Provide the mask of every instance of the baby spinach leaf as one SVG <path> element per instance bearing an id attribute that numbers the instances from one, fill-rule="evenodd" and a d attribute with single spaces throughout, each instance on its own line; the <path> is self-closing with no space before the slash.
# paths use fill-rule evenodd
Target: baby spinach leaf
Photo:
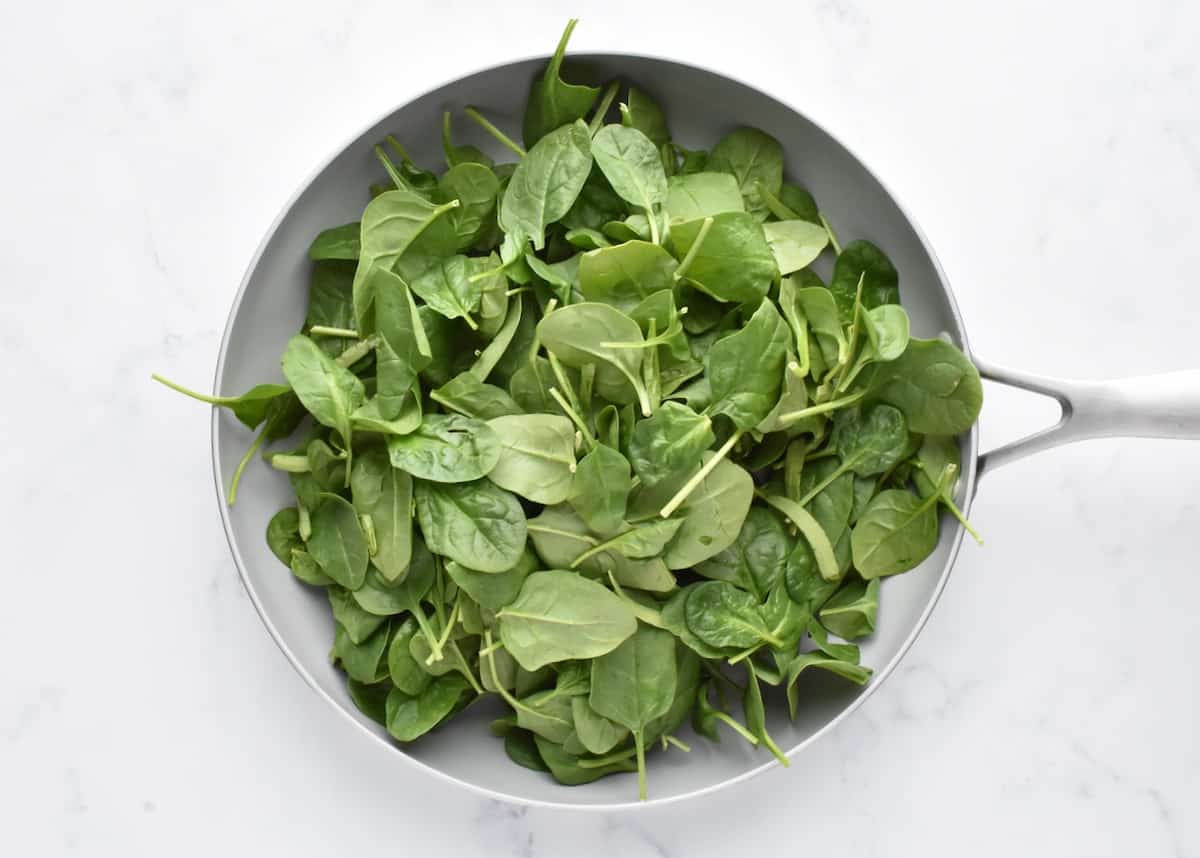
<path id="1" fill-rule="evenodd" d="M 386 622 L 386 615 L 376 615 L 365 610 L 354 600 L 351 592 L 335 584 L 327 588 L 327 596 L 334 619 L 340 628 L 344 629 L 351 642 L 355 644 L 362 644 L 379 628 Z"/>
<path id="2" fill-rule="evenodd" d="M 449 319 L 462 318 L 473 329 L 479 325 L 472 315 L 478 308 L 482 293 L 482 281 L 471 282 L 472 268 L 467 256 L 456 255 L 439 260 L 434 260 L 408 281 L 411 288 L 432 310 Z"/>
<path id="3" fill-rule="evenodd" d="M 600 88 L 584 85 L 567 83 L 560 77 L 566 47 L 577 21 L 572 18 L 568 23 L 555 51 L 542 76 L 533 81 L 523 121 L 522 132 L 525 145 L 534 147 L 537 142 L 556 129 L 580 119 L 588 114 L 600 93 Z"/>
<path id="4" fill-rule="evenodd" d="M 288 343 L 282 359 L 283 373 L 303 405 L 318 422 L 335 430 L 348 451 L 352 440 L 352 427 L 350 416 L 365 400 L 365 389 L 362 382 L 352 373 L 335 362 L 310 339 L 302 335 L 295 335 Z"/>
<path id="5" fill-rule="evenodd" d="M 579 266 L 579 290 L 586 301 L 608 303 L 625 312 L 630 311 L 651 295 L 667 289 L 667 295 L 674 286 L 673 274 L 677 266 L 675 259 L 661 246 L 637 240 L 582 253 Z"/>
<path id="6" fill-rule="evenodd" d="M 982 386 L 978 371 L 956 347 L 939 339 L 924 340 L 912 338 L 903 354 L 897 359 L 882 366 L 875 380 L 876 396 L 903 411 L 911 430 L 923 434 L 952 435 L 967 431 L 977 419 L 982 405 Z"/>
<path id="7" fill-rule="evenodd" d="M 771 634 L 760 603 L 751 595 L 726 581 L 707 581 L 695 586 L 685 600 L 685 617 L 689 630 L 699 639 L 712 647 L 743 649 L 763 643 L 779 646 L 783 643 Z"/>
<path id="8" fill-rule="evenodd" d="M 604 444 L 598 444 L 581 459 L 573 476 L 567 499 L 574 510 L 591 531 L 601 534 L 611 533 L 619 527 L 624 519 L 631 485 L 630 463 L 618 450 Z"/>
<path id="9" fill-rule="evenodd" d="M 756 128 L 739 128 L 728 135 L 714 146 L 708 159 L 707 169 L 733 175 L 745 200 L 747 210 L 762 219 L 767 215 L 767 205 L 756 187 L 759 182 L 772 194 L 779 194 L 782 185 L 783 165 L 783 148 L 776 139 Z"/>
<path id="10" fill-rule="evenodd" d="M 839 317 L 837 305 L 831 292 L 822 286 L 801 287 L 795 290 L 795 300 L 808 324 L 809 328 L 819 347 L 826 364 L 834 366 L 848 359 L 848 344 Z"/>
<path id="11" fill-rule="evenodd" d="M 622 392 L 627 389 L 634 391 L 642 403 L 643 413 L 648 415 L 651 411 L 640 377 L 643 349 L 635 348 L 611 347 L 610 343 L 636 343 L 642 340 L 640 328 L 630 318 L 611 306 L 602 303 L 586 302 L 564 307 L 546 315 L 538 325 L 538 336 L 542 344 L 566 366 L 580 368 L 588 364 L 596 364 L 596 389 L 605 398 L 622 404 L 628 400 Z"/>
<path id="12" fill-rule="evenodd" d="M 788 664 L 783 672 L 790 716 L 794 719 L 798 710 L 799 698 L 799 690 L 796 683 L 799 677 L 807 668 L 814 667 L 833 673 L 859 685 L 865 684 L 872 674 L 872 669 L 835 658 L 831 658 L 819 652 L 811 652 L 797 654 Z"/>
<path id="13" fill-rule="evenodd" d="M 387 663 L 390 679 L 397 689 L 410 696 L 419 695 L 430 683 L 432 676 L 413 656 L 410 651 L 410 643 L 420 629 L 414 617 L 409 616 L 400 621 L 393 621 L 394 630 L 387 654 Z"/>
<path id="14" fill-rule="evenodd" d="M 453 561 L 448 561 L 445 565 L 446 571 L 457 586 L 483 607 L 493 611 L 498 610 L 509 604 L 516 598 L 526 577 L 540 567 L 537 556 L 527 547 L 523 551 L 517 562 L 512 568 L 500 573 L 480 572 Z"/>
<path id="15" fill-rule="evenodd" d="M 426 416 L 420 428 L 409 435 L 388 437 L 388 452 L 392 465 L 421 479 L 449 483 L 463 483 L 473 481 L 485 476 L 494 468 L 500 457 L 501 443 L 495 432 L 484 422 L 463 416 L 430 414 Z"/>
<path id="16" fill-rule="evenodd" d="M 402 400 L 398 416 L 394 419 L 387 419 L 380 412 L 380 404 L 378 398 L 370 399 L 351 414 L 351 424 L 354 430 L 389 435 L 406 435 L 416 430 L 421 425 L 423 417 L 420 400 L 414 391 L 410 390 Z"/>
<path id="17" fill-rule="evenodd" d="M 354 263 L 342 261 L 327 261 L 314 264 L 309 283 L 309 301 L 303 331 L 307 333 L 315 326 L 337 329 L 355 329 L 356 323 L 353 306 L 352 289 L 355 267 Z M 354 341 L 348 338 L 329 336 L 320 338 L 318 344 L 334 358 L 345 352 Z"/>
<path id="18" fill-rule="evenodd" d="M 763 231 L 762 225 L 752 215 L 740 212 L 726 212 L 712 216 L 711 226 L 697 247 L 686 270 L 686 279 L 700 290 L 721 301 L 753 304 L 766 295 L 769 286 L 779 275 L 774 255 Z M 676 257 L 684 261 L 697 243 L 707 219 L 681 222 L 671 227 Z"/>
<path id="19" fill-rule="evenodd" d="M 312 261 L 334 260 L 358 260 L 360 251 L 361 224 L 356 221 L 339 226 L 327 229 L 318 234 L 310 246 L 308 254 Z"/>
<path id="20" fill-rule="evenodd" d="M 648 137 L 637 129 L 618 125 L 606 125 L 592 138 L 592 153 L 597 165 L 604 174 L 615 192 L 630 204 L 643 210 L 650 219 L 652 234 L 657 239 L 654 212 L 665 202 L 667 194 L 667 179 L 658 149 Z"/>
<path id="21" fill-rule="evenodd" d="M 360 643 L 355 643 L 350 637 L 346 629 L 339 625 L 336 630 L 333 651 L 333 657 L 352 679 L 367 684 L 376 683 L 387 677 L 386 653 L 390 634 L 390 623 L 384 622 L 364 640 Z"/>
<path id="22" fill-rule="evenodd" d="M 438 197 L 442 203 L 457 199 L 460 205 L 445 215 L 457 238 L 456 251 L 464 251 L 471 247 L 480 232 L 494 211 L 500 187 L 499 181 L 489 167 L 481 163 L 466 162 L 451 167 L 438 181 Z"/>
<path id="23" fill-rule="evenodd" d="M 592 165 L 591 138 L 586 125 L 581 120 L 557 128 L 540 139 L 518 165 L 506 188 L 499 212 L 500 227 L 508 233 L 520 235 L 532 242 L 535 250 L 544 248 L 546 226 L 563 218 L 571 208 L 582 189 Z"/>
<path id="24" fill-rule="evenodd" d="M 938 533 L 937 510 L 938 494 L 924 500 L 905 490 L 886 490 L 876 495 L 854 527 L 851 536 L 854 567 L 867 580 L 906 571 L 915 567 L 931 553 L 936 545 Z"/>
<path id="25" fill-rule="evenodd" d="M 653 720 L 666 714 L 674 700 L 677 678 L 675 659 L 675 638 L 668 632 L 643 625 L 618 647 L 594 660 L 591 669 L 591 686 L 588 702 L 592 709 L 602 716 L 629 729 L 634 736 L 639 776 L 639 793 L 642 800 L 646 799 L 645 751 L 645 729 Z"/>
<path id="26" fill-rule="evenodd" d="M 607 775 L 622 772 L 632 772 L 637 770 L 634 762 L 629 756 L 619 756 L 610 760 L 602 757 L 586 761 L 588 765 L 580 765 L 586 760 L 569 754 L 563 747 L 540 736 L 534 736 L 535 743 L 541 757 L 548 767 L 553 777 L 560 783 L 573 786 L 589 783 Z"/>
<path id="27" fill-rule="evenodd" d="M 566 417 L 544 414 L 517 415 L 492 418 L 488 424 L 500 440 L 501 450 L 499 459 L 487 476 L 491 481 L 536 503 L 555 504 L 565 501 L 569 494 L 576 466 L 574 452 L 574 426 Z"/>
<path id="28" fill-rule="evenodd" d="M 764 599 L 783 575 L 788 557 L 792 550 L 792 543 L 780 518 L 771 509 L 756 505 L 751 507 L 733 544 L 695 567 L 695 571 L 706 578 L 729 582 L 753 594 L 760 600 Z"/>
<path id="29" fill-rule="evenodd" d="M 417 695 L 411 696 L 396 687 L 388 696 L 386 709 L 387 729 L 391 736 L 401 742 L 413 741 L 433 729 L 455 709 L 462 697 L 471 691 L 465 679 L 457 674 L 451 673 L 435 679 Z"/>
<path id="30" fill-rule="evenodd" d="M 482 572 L 500 573 L 510 569 L 521 559 L 526 539 L 526 519 L 520 504 L 513 495 L 484 480 L 465 483 L 434 483 L 421 480 L 416 483 L 416 511 L 425 540 L 432 551 L 454 560 L 467 567 Z"/>
<path id="31" fill-rule="evenodd" d="M 386 680 L 372 684 L 362 683 L 350 678 L 347 684 L 350 697 L 360 711 L 374 721 L 382 725 L 386 725 L 386 699 L 392 688 L 391 683 Z"/>
<path id="32" fill-rule="evenodd" d="M 801 220 L 784 220 L 765 223 L 763 228 L 766 239 L 773 253 L 779 272 L 784 276 L 806 267 L 816 260 L 828 242 L 828 234 L 824 227 Z"/>
<path id="33" fill-rule="evenodd" d="M 444 385 L 430 392 L 430 398 L 447 408 L 470 418 L 485 421 L 508 415 L 516 415 L 521 413 L 521 408 L 503 388 L 481 382 L 470 372 L 464 372 L 456 376 Z"/>
<path id="34" fill-rule="evenodd" d="M 355 317 L 360 325 L 365 325 L 374 296 L 369 283 L 368 275 L 374 266 L 390 270 L 408 249 L 438 218 L 459 205 L 457 200 L 435 205 L 413 191 L 407 190 L 386 191 L 371 201 L 364 211 L 361 223 L 361 248 L 352 291 Z"/>
<path id="35" fill-rule="evenodd" d="M 754 489 L 753 479 L 744 469 L 728 461 L 720 461 L 689 496 L 680 509 L 684 517 L 684 522 L 662 557 L 670 569 L 690 568 L 722 551 L 735 540 L 751 505 Z"/>
<path id="36" fill-rule="evenodd" d="M 407 571 L 412 555 L 412 479 L 408 473 L 392 466 L 385 451 L 377 448 L 366 451 L 355 461 L 351 476 L 351 495 L 355 511 L 371 519 L 375 536 L 376 550 L 370 561 L 379 571 L 386 582 L 398 581 Z"/>
<path id="37" fill-rule="evenodd" d="M 290 566 L 292 559 L 292 550 L 303 550 L 304 544 L 300 537 L 298 527 L 299 515 L 296 507 L 286 507 L 278 511 L 269 521 L 266 532 L 266 541 L 270 550 L 285 566 Z"/>
<path id="38" fill-rule="evenodd" d="M 876 245 L 864 240 L 858 240 L 847 245 L 838 256 L 828 288 L 835 298 L 842 320 L 852 319 L 860 278 L 862 281 L 862 302 L 865 308 L 870 309 L 886 304 L 899 304 L 898 273 L 886 255 Z"/>
<path id="39" fill-rule="evenodd" d="M 670 136 L 665 115 L 660 106 L 643 91 L 630 85 L 626 102 L 619 106 L 622 124 L 642 132 L 658 150 L 670 141 Z"/>
<path id="40" fill-rule="evenodd" d="M 573 724 L 575 732 L 586 751 L 593 754 L 605 754 L 612 750 L 627 739 L 630 734 L 629 728 L 599 714 L 590 704 L 587 695 L 578 695 L 570 699 Z"/>
<path id="41" fill-rule="evenodd" d="M 361 586 L 365 579 L 368 562 L 368 551 L 366 539 L 362 531 L 356 511 L 350 503 L 337 495 L 324 494 L 320 504 L 312 514 L 312 534 L 307 543 L 308 551 L 328 577 L 347 589 L 354 590 Z"/>
<path id="42" fill-rule="evenodd" d="M 747 660 L 747 683 L 743 698 L 743 708 L 747 728 L 776 758 L 786 768 L 790 763 L 787 758 L 767 733 L 766 726 L 765 710 L 759 684 L 759 679 L 752 660 Z"/>
<path id="43" fill-rule="evenodd" d="M 687 406 L 676 402 L 666 402 L 649 417 L 636 423 L 629 444 L 629 457 L 634 471 L 644 485 L 653 486 L 678 474 L 693 472 L 699 463 L 703 452 L 711 447 L 715 439 L 709 417 L 697 414 Z"/>
<path id="44" fill-rule="evenodd" d="M 868 635 L 874 631 L 878 607 L 879 579 L 868 580 L 854 579 L 847 582 L 822 608 L 819 615 L 821 623 L 828 630 L 847 640 L 853 640 Z"/>
<path id="45" fill-rule="evenodd" d="M 611 551 L 633 559 L 645 559 L 655 557 L 675 535 L 683 523 L 683 519 L 662 519 L 627 527 L 582 553 L 572 561 L 571 568 L 577 568 L 586 560 L 605 551 Z"/>
<path id="46" fill-rule="evenodd" d="M 505 647 L 523 668 L 532 671 L 545 665 L 570 659 L 591 659 L 610 651 L 635 632 L 637 623 L 628 604 L 600 584 L 569 571 L 552 570 L 528 575 L 516 600 L 498 612 L 500 636 Z"/>
<path id="47" fill-rule="evenodd" d="M 764 300 L 742 330 L 721 339 L 709 351 L 706 362 L 707 375 L 714 400 L 707 411 L 711 414 L 725 414 L 742 430 L 752 429 L 768 416 L 778 399 L 789 334 L 788 329 L 772 301 Z"/>
<path id="48" fill-rule="evenodd" d="M 736 178 L 729 174 L 718 172 L 698 172 L 689 174 L 673 176 L 668 180 L 668 191 L 665 207 L 672 223 L 698 220 L 728 212 L 745 212 L 745 206 Z"/>

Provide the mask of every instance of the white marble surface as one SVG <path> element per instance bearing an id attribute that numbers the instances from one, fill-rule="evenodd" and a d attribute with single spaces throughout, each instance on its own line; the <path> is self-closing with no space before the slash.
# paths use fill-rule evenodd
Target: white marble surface
<path id="1" fill-rule="evenodd" d="M 809 855 L 1200 856 L 1200 679 L 1195 671 L 1200 444 L 1116 440 L 1060 449 L 996 472 L 983 485 L 974 516 L 988 547 L 967 546 L 939 608 L 902 668 L 861 712 L 795 764 L 717 797 L 630 816 L 573 815 L 492 804 L 403 770 L 339 720 L 290 669 L 262 628 L 239 583 L 220 529 L 211 483 L 206 412 L 148 383 L 152 369 L 206 386 L 230 301 L 253 247 L 292 189 L 331 148 L 389 107 L 470 67 L 550 49 L 570 5 L 505 3 L 482 16 L 467 2 L 91 3 L 8 3 L 0 13 L 0 185 L 3 189 L 0 338 L 6 405 L 0 460 L 5 586 L 0 608 L 0 835 L 7 855 L 420 854 L 691 856 L 763 853 L 774 847 Z M 782 94 L 848 142 L 885 177 L 921 221 L 953 281 L 978 354 L 1031 371 L 1093 378 L 1200 366 L 1197 199 L 1200 194 L 1200 13 L 1194 3 L 869 4 L 847 0 L 693 7 L 616 1 L 584 17 L 575 47 L 664 53 L 715 67 Z M 989 390 L 984 436 L 990 445 L 1045 422 L 1054 411 L 1034 397 Z M 696 30 L 678 36 L 676 15 Z"/>

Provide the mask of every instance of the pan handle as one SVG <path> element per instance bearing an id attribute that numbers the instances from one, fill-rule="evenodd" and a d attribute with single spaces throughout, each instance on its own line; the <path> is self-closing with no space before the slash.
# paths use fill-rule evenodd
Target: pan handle
<path id="1" fill-rule="evenodd" d="M 979 477 L 1002 465 L 1059 445 L 1087 439 L 1109 437 L 1140 437 L 1186 439 L 1200 439 L 1200 370 L 1189 370 L 1109 381 L 1070 380 L 1031 375 L 974 360 L 983 378 L 1051 397 L 1062 407 L 1062 417 L 1056 425 L 982 454 L 978 463 Z"/>

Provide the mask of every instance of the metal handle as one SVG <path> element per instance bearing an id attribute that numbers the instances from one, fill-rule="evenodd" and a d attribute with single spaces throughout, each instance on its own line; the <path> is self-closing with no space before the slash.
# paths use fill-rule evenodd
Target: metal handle
<path id="1" fill-rule="evenodd" d="M 1000 466 L 1054 446 L 1087 439 L 1109 437 L 1141 437 L 1187 439 L 1200 439 L 1200 369 L 1107 381 L 1087 381 L 1041 377 L 1002 368 L 975 360 L 982 378 L 1055 398 L 1062 408 L 1062 417 L 1056 425 L 981 455 L 978 464 L 978 477 Z"/>

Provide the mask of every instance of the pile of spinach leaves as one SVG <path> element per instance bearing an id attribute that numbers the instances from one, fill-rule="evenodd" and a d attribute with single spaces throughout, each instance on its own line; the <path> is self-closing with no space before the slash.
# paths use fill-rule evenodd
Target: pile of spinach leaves
<path id="1" fill-rule="evenodd" d="M 485 695 L 496 695 L 512 712 L 491 725 L 514 761 L 570 784 L 636 771 L 644 799 L 648 749 L 689 750 L 675 735 L 685 723 L 714 741 L 726 734 L 786 759 L 767 733 L 764 699 L 778 693 L 793 715 L 802 701 L 801 675 L 811 667 L 862 685 L 871 676 L 853 642 L 874 631 L 882 578 L 914 568 L 937 543 L 940 506 L 961 518 L 950 496 L 959 462 L 956 435 L 970 429 L 982 405 L 979 374 L 948 342 L 911 338 L 894 267 L 879 247 L 862 240 L 840 246 L 810 193 L 785 179 L 781 144 L 759 129 L 737 128 L 705 152 L 673 141 L 663 112 L 646 92 L 614 82 L 604 89 L 563 81 L 562 60 L 572 21 L 545 72 L 533 84 L 518 144 L 471 108 L 466 112 L 518 158 L 499 165 L 475 146 L 455 145 L 449 113 L 442 130 L 446 169 L 435 173 L 415 163 L 392 136 L 374 149 L 383 170 L 359 221 L 330 228 L 314 238 L 308 319 L 282 354 L 283 384 L 263 384 L 236 398 L 188 394 L 226 408 L 259 434 L 233 477 L 231 504 L 246 463 L 264 444 L 287 443 L 264 457 L 291 480 L 297 502 L 274 516 L 265 533 L 270 549 L 304 584 L 325 588 L 337 627 L 331 657 L 345 670 L 354 702 L 400 742 L 412 742 Z"/>

